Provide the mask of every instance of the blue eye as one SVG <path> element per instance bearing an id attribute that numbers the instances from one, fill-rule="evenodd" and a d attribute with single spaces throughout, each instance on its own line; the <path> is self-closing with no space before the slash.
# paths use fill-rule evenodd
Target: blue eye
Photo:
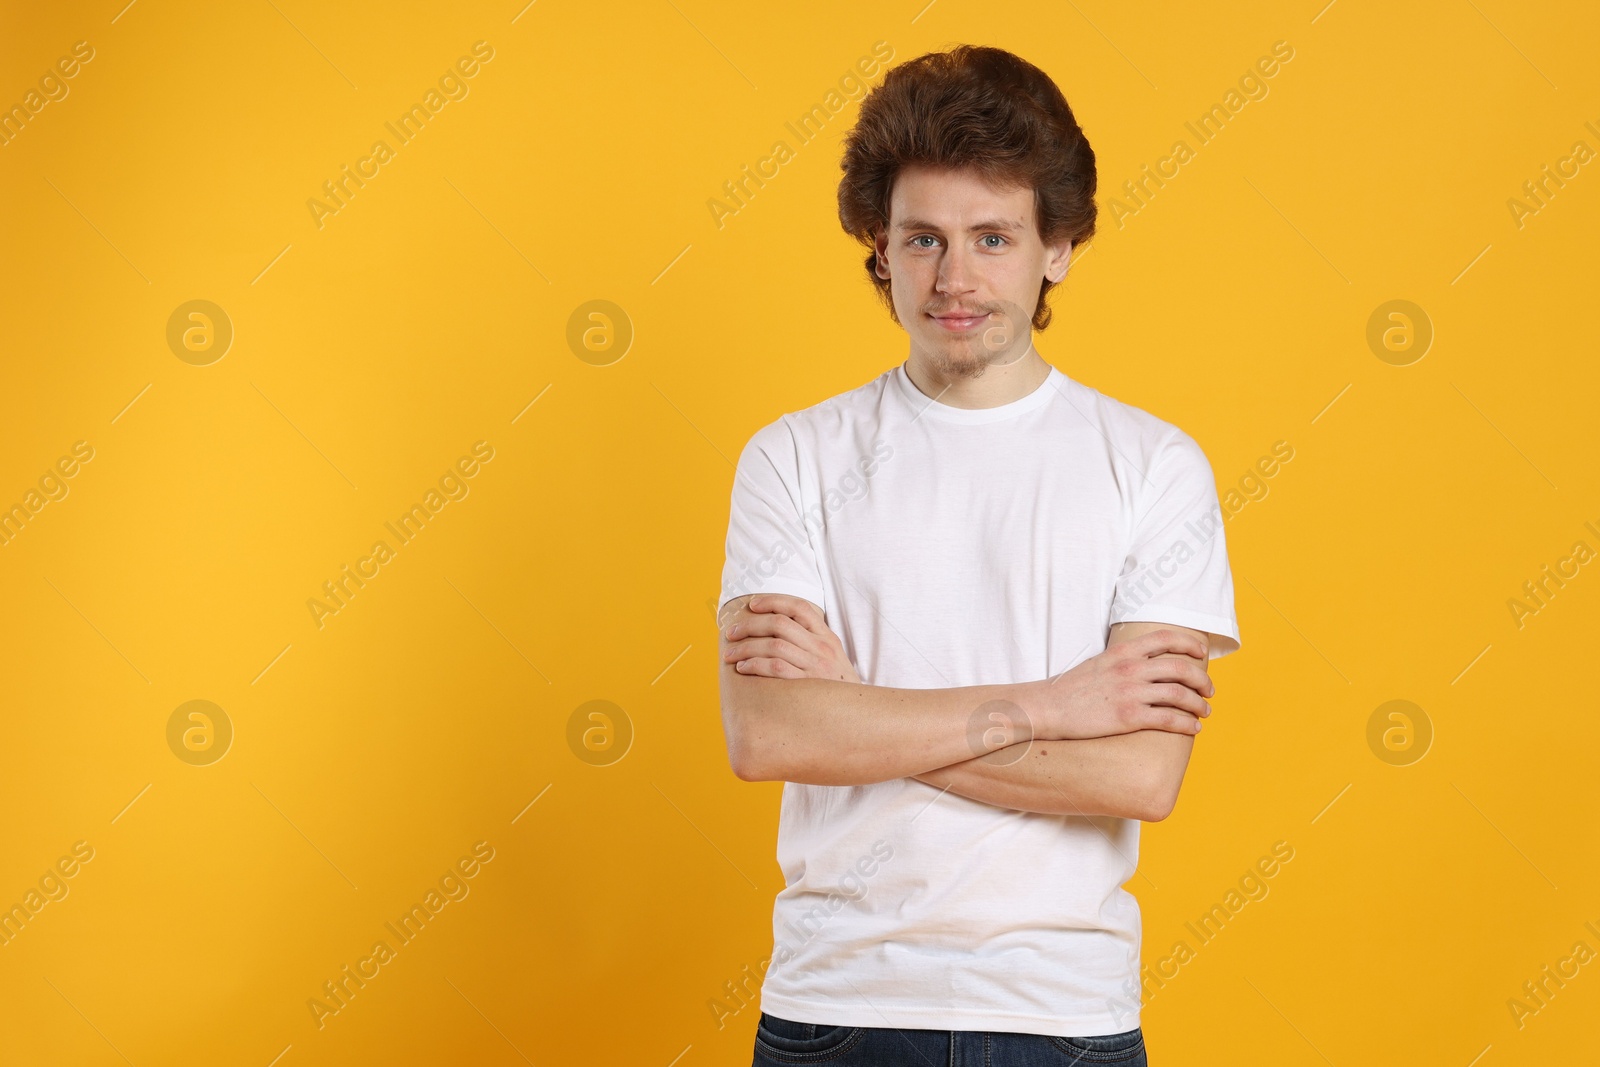
<path id="1" fill-rule="evenodd" d="M 931 240 L 937 240 L 930 235 L 919 235 L 911 239 L 915 247 L 927 249 L 928 245 L 917 245 L 914 243 L 924 239 Z"/>
<path id="2" fill-rule="evenodd" d="M 1006 239 L 997 234 L 989 234 L 984 237 L 985 240 L 992 237 L 1004 243 L 1005 243 Z M 991 248 L 999 246 L 990 245 Z"/>

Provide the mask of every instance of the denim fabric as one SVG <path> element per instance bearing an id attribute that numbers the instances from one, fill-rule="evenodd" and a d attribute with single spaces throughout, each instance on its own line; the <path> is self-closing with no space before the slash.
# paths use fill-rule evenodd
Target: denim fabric
<path id="1" fill-rule="evenodd" d="M 753 1067 L 777 1067 L 781 1065 L 829 1064 L 838 1067 L 1067 1067 L 1072 1065 L 1115 1064 L 1125 1067 L 1149 1067 L 1141 1028 L 1106 1036 L 1067 1037 L 999 1032 L 957 1031 L 840 1026 L 792 1021 L 761 1013 L 758 1023 Z"/>

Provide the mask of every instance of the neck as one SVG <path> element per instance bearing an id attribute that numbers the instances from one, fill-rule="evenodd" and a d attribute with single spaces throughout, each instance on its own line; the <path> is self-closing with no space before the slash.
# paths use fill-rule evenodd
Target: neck
<path id="1" fill-rule="evenodd" d="M 907 375 L 918 390 L 928 397 L 951 407 L 974 409 L 997 407 L 1023 398 L 1042 386 L 1052 368 L 1034 349 L 1030 342 L 1024 355 L 1002 363 L 967 363 L 929 356 L 914 349 L 906 363 Z"/>

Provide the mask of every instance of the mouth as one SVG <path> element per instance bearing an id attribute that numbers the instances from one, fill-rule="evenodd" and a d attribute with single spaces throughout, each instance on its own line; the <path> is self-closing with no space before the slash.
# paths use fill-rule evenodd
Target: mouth
<path id="1" fill-rule="evenodd" d="M 990 313 L 984 312 L 967 315 L 962 314 L 950 315 L 931 315 L 932 320 L 946 331 L 960 333 L 969 332 L 978 327 L 988 319 Z"/>

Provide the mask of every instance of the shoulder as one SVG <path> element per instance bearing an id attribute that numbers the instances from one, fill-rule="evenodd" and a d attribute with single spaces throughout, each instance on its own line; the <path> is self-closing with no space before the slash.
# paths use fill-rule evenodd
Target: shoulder
<path id="1" fill-rule="evenodd" d="M 1091 442 L 1102 442 L 1107 461 L 1133 515 L 1144 518 L 1216 496 L 1215 476 L 1208 458 L 1196 439 L 1177 425 L 1135 405 L 1114 398 L 1081 383 L 1072 381 L 1065 392 L 1077 410 L 1070 418 L 1086 418 L 1098 434 Z"/>
<path id="2" fill-rule="evenodd" d="M 813 446 L 839 440 L 843 430 L 878 417 L 886 391 L 892 387 L 891 376 L 895 371 L 891 368 L 866 383 L 803 408 L 784 413 L 755 432 L 745 448 L 755 447 L 765 451 L 782 448 L 792 453 L 803 444 Z"/>
<path id="3" fill-rule="evenodd" d="M 1076 413 L 1089 421 L 1113 449 L 1113 455 L 1135 464 L 1140 471 L 1150 472 L 1157 467 L 1210 465 L 1197 441 L 1178 426 L 1135 405 L 1117 399 L 1074 379 L 1066 378 L 1064 396 Z"/>

